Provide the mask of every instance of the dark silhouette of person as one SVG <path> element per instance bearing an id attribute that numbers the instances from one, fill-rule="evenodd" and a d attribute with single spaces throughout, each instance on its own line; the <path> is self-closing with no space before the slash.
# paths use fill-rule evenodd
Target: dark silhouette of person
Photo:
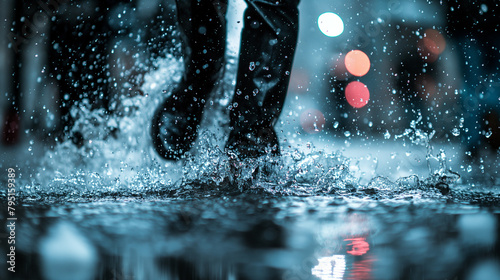
<path id="1" fill-rule="evenodd" d="M 235 93 L 230 108 L 230 132 L 225 149 L 233 152 L 241 158 L 250 157 L 258 157 L 267 153 L 274 155 L 280 155 L 278 139 L 274 127 L 282 110 L 288 85 L 298 34 L 298 8 L 299 0 L 245 0 L 247 6 L 244 15 Z M 226 20 L 227 0 L 211 1 L 177 0 L 178 25 L 182 35 L 185 70 L 179 85 L 158 108 L 152 121 L 152 139 L 157 152 L 166 159 L 178 160 L 189 150 L 196 139 L 206 99 L 216 84 L 220 83 L 224 60 L 226 37 Z"/>

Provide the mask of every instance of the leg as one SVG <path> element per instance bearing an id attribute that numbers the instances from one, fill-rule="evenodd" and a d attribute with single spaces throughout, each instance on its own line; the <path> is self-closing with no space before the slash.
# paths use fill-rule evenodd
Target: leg
<path id="1" fill-rule="evenodd" d="M 298 34 L 298 0 L 267 1 L 263 0 L 246 0 L 248 6 L 244 15 L 244 26 L 242 34 L 236 89 L 230 113 L 231 131 L 226 147 L 237 152 L 244 157 L 256 157 L 266 153 L 266 147 L 271 154 L 279 155 L 279 145 L 274 126 L 281 112 L 287 91 Z"/>
<path id="2" fill-rule="evenodd" d="M 205 100 L 218 81 L 219 75 L 224 63 L 226 25 L 225 20 L 226 1 L 215 1 L 177 0 L 178 25 L 183 41 L 184 60 L 185 70 L 181 83 L 157 110 L 152 122 L 152 134 L 153 144 L 159 154 L 166 159 L 178 159 L 190 149 L 197 136 L 198 126 L 201 120 Z"/>

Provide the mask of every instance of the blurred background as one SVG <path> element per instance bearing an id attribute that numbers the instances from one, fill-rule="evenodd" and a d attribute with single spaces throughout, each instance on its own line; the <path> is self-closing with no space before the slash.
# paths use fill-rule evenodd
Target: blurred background
<path id="1" fill-rule="evenodd" d="M 495 154 L 500 142 L 499 120 L 500 86 L 499 68 L 500 64 L 498 2 L 493 0 L 471 1 L 380 0 L 356 1 L 319 0 L 301 2 L 299 41 L 281 128 L 286 133 L 308 134 L 314 138 L 339 136 L 343 138 L 385 140 L 410 128 L 412 120 L 423 131 L 433 136 L 434 140 L 462 146 L 473 161 L 480 154 Z M 2 128 L 2 146 L 15 145 L 27 138 L 52 139 L 69 139 L 78 144 L 83 136 L 70 132 L 76 116 L 70 112 L 73 105 L 86 103 L 92 108 L 103 108 L 106 116 L 115 114 L 121 97 L 145 94 L 140 88 L 145 74 L 153 70 L 155 61 L 168 53 L 180 56 L 175 25 L 175 2 L 171 0 L 108 0 L 102 1 L 40 0 L 24 1 L 2 0 L 0 40 L 0 101 Z M 237 35 L 228 37 L 230 51 L 236 51 L 241 23 L 238 14 L 230 13 L 228 19 L 230 32 Z M 242 11 L 245 4 L 240 0 L 232 0 L 233 12 Z M 106 133 L 114 133 L 112 127 Z"/>

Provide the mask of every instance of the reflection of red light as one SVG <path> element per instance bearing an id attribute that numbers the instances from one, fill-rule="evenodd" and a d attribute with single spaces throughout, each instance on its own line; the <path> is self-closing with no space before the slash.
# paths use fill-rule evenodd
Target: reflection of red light
<path id="1" fill-rule="evenodd" d="M 316 109 L 307 109 L 301 114 L 300 119 L 301 124 L 303 129 L 307 132 L 312 134 L 320 132 L 324 127 L 325 122 L 325 118 L 322 112 Z"/>
<path id="2" fill-rule="evenodd" d="M 348 248 L 347 253 L 352 255 L 355 256 L 360 256 L 366 254 L 369 250 L 369 243 L 365 241 L 365 238 L 359 237 L 357 238 L 352 238 L 344 239 L 344 241 L 351 241 L 348 245 L 347 243 Z"/>
<path id="3" fill-rule="evenodd" d="M 352 280 L 366 280 L 373 279 L 372 274 L 372 270 L 374 258 L 369 257 L 361 259 L 355 260 L 350 271 L 350 272 L 345 279 Z"/>
<path id="4" fill-rule="evenodd" d="M 368 103 L 370 97 L 368 88 L 362 83 L 358 81 L 354 81 L 350 83 L 346 86 L 345 92 L 345 96 L 347 101 L 352 107 L 356 108 L 360 108 L 364 106 Z"/>

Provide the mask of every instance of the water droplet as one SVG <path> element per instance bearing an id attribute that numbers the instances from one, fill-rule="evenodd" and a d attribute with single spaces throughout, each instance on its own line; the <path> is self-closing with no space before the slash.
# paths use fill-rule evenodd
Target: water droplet
<path id="1" fill-rule="evenodd" d="M 490 130 L 486 132 L 485 135 L 486 138 L 490 138 L 492 134 L 492 131 Z"/>
<path id="2" fill-rule="evenodd" d="M 481 4 L 481 11 L 484 13 L 488 11 L 488 6 L 485 4 Z"/>
<path id="3" fill-rule="evenodd" d="M 459 136 L 460 134 L 460 130 L 457 128 L 453 128 L 452 130 L 452 134 L 455 136 Z"/>
<path id="4" fill-rule="evenodd" d="M 333 125 L 333 128 L 336 128 L 334 129 L 338 128 L 339 124 L 338 120 L 337 122 L 336 120 Z"/>
<path id="5" fill-rule="evenodd" d="M 254 71 L 256 66 L 255 67 L 255 62 L 250 62 L 249 69 L 250 71 Z"/>
<path id="6" fill-rule="evenodd" d="M 469 174 L 472 170 L 472 167 L 473 166 L 469 165 L 467 167 L 467 171 Z"/>
<path id="7" fill-rule="evenodd" d="M 391 135 L 387 129 L 386 132 L 384 134 L 384 139 L 390 139 Z"/>
<path id="8" fill-rule="evenodd" d="M 346 137 L 350 137 L 351 135 L 350 131 L 345 131 L 344 134 Z"/>

